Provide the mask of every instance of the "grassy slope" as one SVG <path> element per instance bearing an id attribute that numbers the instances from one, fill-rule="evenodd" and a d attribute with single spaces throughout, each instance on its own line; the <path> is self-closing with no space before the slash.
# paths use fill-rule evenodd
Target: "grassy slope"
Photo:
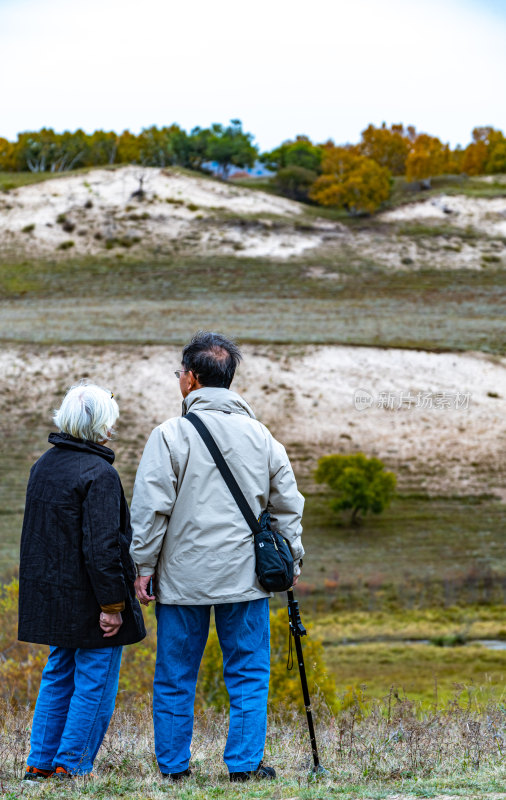
<path id="1" fill-rule="evenodd" d="M 0 266 L 0 340 L 51 342 L 142 342 L 182 344 L 190 331 L 203 325 L 239 335 L 243 341 L 279 343 L 335 343 L 459 350 L 478 349 L 490 352 L 506 351 L 506 272 L 492 268 L 480 272 L 464 270 L 449 273 L 433 270 L 389 274 L 370 264 L 355 263 L 344 252 L 332 258 L 309 256 L 301 261 L 277 263 L 262 259 L 168 257 L 164 259 L 148 257 L 143 261 L 109 258 L 30 263 L 5 263 Z M 316 280 L 306 275 L 311 263 L 346 276 L 344 280 Z"/>

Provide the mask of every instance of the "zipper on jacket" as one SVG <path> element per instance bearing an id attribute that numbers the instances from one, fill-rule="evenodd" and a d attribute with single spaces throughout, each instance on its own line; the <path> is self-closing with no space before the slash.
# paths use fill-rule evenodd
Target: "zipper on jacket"
<path id="1" fill-rule="evenodd" d="M 271 535 L 275 549 L 278 551 L 279 551 L 278 548 L 276 541 L 276 540 L 273 534 L 271 532 Z"/>

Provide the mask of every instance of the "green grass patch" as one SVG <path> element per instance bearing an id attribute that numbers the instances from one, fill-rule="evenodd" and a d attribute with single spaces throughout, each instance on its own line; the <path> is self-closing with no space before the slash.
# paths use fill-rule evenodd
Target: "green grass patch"
<path id="1" fill-rule="evenodd" d="M 29 172 L 0 172 L 0 191 L 7 192 L 25 186 L 43 182 L 48 180 L 52 180 L 77 175 L 85 175 L 91 171 L 89 167 L 78 169 L 60 173 L 48 172 L 39 172 L 35 173 Z"/>
<path id="2" fill-rule="evenodd" d="M 502 352 L 506 351 L 506 273 L 490 264 L 484 271 L 457 270 L 453 272 L 426 270 L 393 274 L 353 258 L 345 251 L 335 256 L 285 262 L 232 257 L 192 258 L 173 256 L 137 259 L 127 251 L 122 261 L 109 257 L 7 262 L 0 265 L 0 339 L 14 341 L 65 342 L 109 342 L 113 341 L 183 343 L 192 327 L 218 327 L 249 342 L 347 344 Z M 307 269 L 313 264 L 345 276 L 344 280 L 326 281 L 313 279 Z"/>
<path id="3" fill-rule="evenodd" d="M 364 686 L 366 694 L 381 699 L 385 694 L 385 687 L 394 686 L 397 692 L 425 705 L 433 705 L 439 702 L 447 703 L 454 694 L 456 684 L 475 688 L 483 703 L 504 689 L 506 678 L 506 652 L 488 649 L 483 645 L 470 644 L 460 647 L 441 647 L 432 644 L 380 643 L 361 643 L 349 645 L 335 645 L 326 640 L 325 649 L 327 663 L 340 691 L 345 691 L 347 686 Z"/>
<path id="4" fill-rule="evenodd" d="M 503 603 L 506 586 L 506 554 L 503 541 L 504 505 L 496 500 L 464 497 L 449 498 L 397 497 L 381 515 L 366 517 L 362 525 L 354 528 L 342 523 L 341 518 L 329 509 L 327 493 L 311 493 L 303 486 L 306 497 L 304 525 L 311 549 L 311 556 L 305 565 L 303 581 L 309 607 L 321 612 L 326 609 L 374 611 L 431 607 L 438 604 L 443 606 Z"/>
<path id="5" fill-rule="evenodd" d="M 462 228 L 456 226 L 446 225 L 431 225 L 420 223 L 403 223 L 398 230 L 399 235 L 405 236 L 410 238 L 431 237 L 442 237 L 446 238 L 455 237 L 462 240 L 474 242 L 488 237 L 481 232 L 469 226 Z"/>
<path id="6" fill-rule="evenodd" d="M 506 624 L 503 605 L 475 605 L 462 606 L 431 606 L 424 608 L 406 608 L 360 611 L 352 609 L 348 610 L 343 609 L 336 613 L 322 613 L 313 619 L 312 631 L 325 642 L 336 646 L 353 642 L 383 642 L 422 641 L 447 636 L 459 637 L 466 642 L 471 643 L 478 639 L 501 640 L 506 643 Z"/>

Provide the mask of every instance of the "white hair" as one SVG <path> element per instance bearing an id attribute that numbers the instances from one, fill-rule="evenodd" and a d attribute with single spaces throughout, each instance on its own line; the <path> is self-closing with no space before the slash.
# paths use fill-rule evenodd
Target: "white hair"
<path id="1" fill-rule="evenodd" d="M 97 442 L 110 439 L 114 432 L 114 425 L 119 416 L 119 408 L 110 391 L 86 380 L 82 380 L 68 390 L 59 409 L 54 412 L 53 417 L 54 422 L 61 432 L 69 434 L 79 439 Z"/>

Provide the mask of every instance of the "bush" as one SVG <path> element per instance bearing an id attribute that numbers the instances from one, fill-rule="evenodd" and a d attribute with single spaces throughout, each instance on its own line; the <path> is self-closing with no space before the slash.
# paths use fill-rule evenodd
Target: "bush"
<path id="1" fill-rule="evenodd" d="M 298 166 L 289 166 L 279 170 L 273 179 L 273 183 L 279 193 L 294 200 L 303 201 L 307 201 L 309 190 L 317 177 L 317 173 L 304 167 Z"/>
<path id="2" fill-rule="evenodd" d="M 16 705 L 35 704 L 41 673 L 47 659 L 48 646 L 17 642 L 17 611 L 19 584 L 15 579 L 9 584 L 0 588 L 0 615 L 2 622 L 0 633 L 0 674 L 1 696 Z M 118 705 L 151 694 L 156 654 L 156 622 L 153 604 L 147 609 L 143 608 L 147 637 L 140 643 L 124 648 L 119 684 Z M 289 673 L 286 667 L 288 651 L 288 616 L 285 608 L 271 613 L 271 675 L 269 701 L 273 707 L 283 705 L 299 708 L 303 705 L 297 663 Z M 212 625 L 200 670 L 197 690 L 196 709 L 214 708 L 219 709 L 229 704 L 222 673 L 222 658 L 216 630 Z M 336 700 L 336 689 L 333 679 L 327 675 L 323 657 L 322 643 L 308 636 L 302 641 L 309 687 L 312 699 L 320 696 L 333 708 Z"/>
<path id="3" fill-rule="evenodd" d="M 330 504 L 333 509 L 338 512 L 351 508 L 351 524 L 357 524 L 361 513 L 365 514 L 370 511 L 377 514 L 382 512 L 390 503 L 395 491 L 396 479 L 394 473 L 384 471 L 384 464 L 378 458 L 368 458 L 362 453 L 347 455 L 334 454 L 320 458 L 315 473 L 315 481 L 327 484 L 335 495 Z"/>

